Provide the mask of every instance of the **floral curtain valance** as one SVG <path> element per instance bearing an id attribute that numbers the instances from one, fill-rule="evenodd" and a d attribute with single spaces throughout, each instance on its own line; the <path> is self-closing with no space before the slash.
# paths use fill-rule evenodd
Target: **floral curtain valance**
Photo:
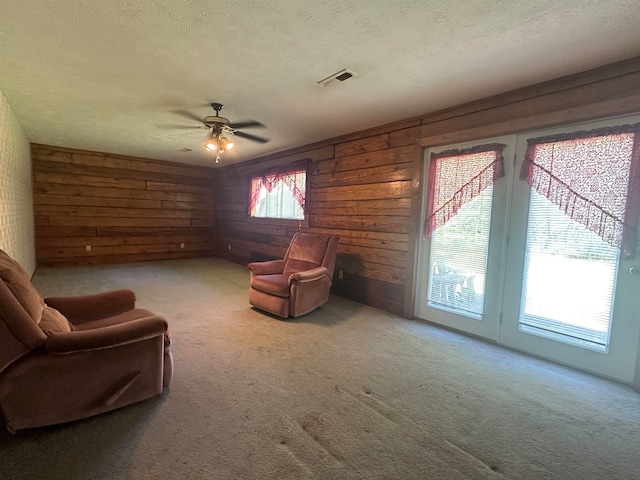
<path id="1" fill-rule="evenodd" d="M 640 212 L 640 124 L 636 124 L 530 139 L 520 173 L 520 178 L 559 207 L 573 219 L 600 236 L 606 242 L 621 249 L 626 257 L 634 257 L 637 246 L 637 231 Z"/>
<path id="2" fill-rule="evenodd" d="M 304 209 L 305 205 L 306 177 L 306 170 L 297 168 L 293 170 L 274 172 L 258 177 L 252 177 L 249 206 L 249 214 L 253 212 L 260 197 L 260 192 L 264 187 L 269 194 L 281 183 L 287 186 L 298 204 Z"/>
<path id="3" fill-rule="evenodd" d="M 503 144 L 485 144 L 466 149 L 449 150 L 431 154 L 429 167 L 427 213 L 425 221 L 424 236 L 429 238 L 435 229 L 443 225 L 456 214 L 459 209 L 478 195 L 486 188 L 492 185 L 496 180 L 504 175 Z"/>

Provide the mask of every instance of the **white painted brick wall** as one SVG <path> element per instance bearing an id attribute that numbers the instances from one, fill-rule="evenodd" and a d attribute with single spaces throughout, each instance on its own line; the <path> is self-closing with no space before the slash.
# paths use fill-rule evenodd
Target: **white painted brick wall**
<path id="1" fill-rule="evenodd" d="M 34 274 L 36 266 L 34 218 L 33 209 L 31 154 L 29 140 L 2 93 L 0 91 L 0 247 L 19 262 L 29 274 Z"/>

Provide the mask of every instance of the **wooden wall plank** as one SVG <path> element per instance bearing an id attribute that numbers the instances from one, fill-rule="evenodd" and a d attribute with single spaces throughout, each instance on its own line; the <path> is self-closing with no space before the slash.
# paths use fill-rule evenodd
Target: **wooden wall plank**
<path id="1" fill-rule="evenodd" d="M 215 193 L 212 188 L 212 169 L 136 158 L 39 145 L 33 145 L 34 210 L 36 217 L 36 255 L 40 265 L 75 265 L 139 261 L 212 255 L 215 248 Z"/>
<path id="2" fill-rule="evenodd" d="M 33 163 L 34 168 L 40 172 L 111 177 L 123 179 L 165 182 L 197 185 L 206 187 L 211 184 L 211 179 L 204 176 L 195 177 L 185 176 L 180 176 L 164 173 L 160 173 L 145 171 L 138 171 L 130 169 L 120 168 L 89 166 L 82 164 L 72 163 L 72 164 L 39 160 L 34 158 Z M 120 160 L 121 165 L 124 161 Z"/>
<path id="3" fill-rule="evenodd" d="M 237 165 L 233 165 L 216 171 L 216 180 L 219 185 L 225 185 L 220 180 L 224 178 L 238 178 L 238 176 L 244 176 L 254 174 L 257 172 L 263 173 L 273 168 L 300 162 L 308 161 L 313 162 L 334 157 L 334 145 L 325 145 L 320 147 L 306 146 L 298 149 L 294 149 L 284 153 L 270 155 L 249 163 L 242 163 Z"/>
<path id="4" fill-rule="evenodd" d="M 186 193 L 184 192 L 200 195 L 208 196 L 212 194 L 211 187 L 201 186 L 186 185 L 177 183 L 163 182 L 151 181 L 146 181 L 146 188 L 152 191 L 156 190 L 164 192 L 177 192 Z"/>
<path id="5" fill-rule="evenodd" d="M 341 215 L 381 215 L 386 216 L 390 215 L 403 216 L 408 216 L 410 211 L 411 203 L 411 199 L 407 198 L 399 198 L 395 199 L 373 200 L 346 200 L 330 202 L 331 201 L 311 201 L 309 207 L 309 211 L 311 215 L 323 216 L 332 215 L 336 216 Z"/>
<path id="6" fill-rule="evenodd" d="M 366 168 L 412 162 L 414 151 L 412 146 L 402 146 L 381 151 L 370 152 L 325 160 L 314 163 L 311 170 L 312 178 L 317 175 L 327 174 L 345 171 L 354 170 L 359 171 Z"/>
<path id="7" fill-rule="evenodd" d="M 95 227 L 108 226 L 129 226 L 134 227 L 138 226 L 159 227 L 187 227 L 191 226 L 191 220 L 187 218 L 140 218 L 136 217 L 132 218 L 108 217 L 72 217 L 63 215 L 61 216 L 48 216 L 50 226 L 62 227 L 75 226 L 91 226 Z"/>
<path id="8" fill-rule="evenodd" d="M 173 201 L 163 200 L 161 203 L 161 208 L 168 210 L 176 209 L 177 210 L 187 210 L 208 212 L 212 212 L 213 202 L 204 203 L 202 202 L 195 202 Z"/>
<path id="9" fill-rule="evenodd" d="M 380 150 L 387 150 L 389 147 L 389 133 L 385 133 L 374 136 L 370 136 L 355 140 L 343 143 L 339 143 L 335 145 L 335 156 L 336 158 Z"/>
<path id="10" fill-rule="evenodd" d="M 395 313 L 399 315 L 403 315 L 403 301 L 402 301 L 404 289 L 402 285 L 395 284 L 356 275 L 349 273 L 343 273 L 343 278 L 334 278 L 332 292 L 339 295 L 344 296 L 365 304 Z"/>
<path id="11" fill-rule="evenodd" d="M 54 147 L 38 144 L 31 144 L 32 158 L 38 160 L 59 161 L 65 163 L 73 163 L 77 165 L 84 165 L 98 167 L 107 167 L 142 172 L 163 173 L 172 176 L 194 177 L 199 178 L 205 177 L 214 178 L 213 170 L 209 168 L 143 158 L 82 150 L 62 147 Z"/>
<path id="12" fill-rule="evenodd" d="M 215 230 L 209 227 L 195 228 L 190 226 L 182 228 L 170 227 L 152 227 L 136 226 L 132 227 L 112 226 L 100 226 L 95 229 L 98 236 L 103 237 L 125 237 L 148 236 L 167 236 L 176 235 L 180 236 L 189 235 L 196 235 L 203 239 L 215 239 Z"/>
<path id="13" fill-rule="evenodd" d="M 394 250 L 408 252 L 408 235 L 402 234 L 383 232 L 361 231 L 350 230 L 314 228 L 309 228 L 308 232 L 321 234 L 336 235 L 340 237 L 340 245 L 357 245 L 376 248 L 383 248 L 389 250 Z"/>
<path id="14" fill-rule="evenodd" d="M 190 182 L 183 177 L 191 177 L 196 179 L 213 178 L 213 170 L 203 167 L 171 164 L 167 162 L 161 162 L 138 159 L 128 157 L 120 158 L 110 155 L 90 155 L 78 153 L 73 153 L 73 163 L 77 165 L 82 165 L 92 167 L 102 167 L 127 171 L 133 171 L 147 174 L 163 174 L 170 177 L 182 177 L 181 181 Z M 148 175 L 148 178 L 153 178 L 153 175 Z"/>
<path id="15" fill-rule="evenodd" d="M 71 240 L 74 237 L 94 237 L 97 235 L 97 231 L 96 227 L 85 226 L 77 227 L 66 227 L 62 229 L 58 227 L 54 227 L 48 226 L 48 216 L 47 218 L 47 226 L 36 225 L 36 237 L 38 245 L 42 239 L 43 240 L 50 238 L 58 238 Z"/>
<path id="16" fill-rule="evenodd" d="M 412 162 L 382 166 L 349 171 L 318 175 L 311 176 L 311 188 L 319 188 L 335 186 L 344 186 L 364 184 L 393 182 L 412 179 Z"/>
<path id="17" fill-rule="evenodd" d="M 360 215 L 338 216 L 331 215 L 327 216 L 315 216 L 310 219 L 310 227 L 324 228 L 327 229 L 334 227 L 339 229 L 362 230 L 380 232 L 408 233 L 409 229 L 408 217 L 388 216 L 374 215 L 376 216 L 366 215 Z"/>
<path id="18" fill-rule="evenodd" d="M 124 255 L 173 252 L 190 251 L 207 251 L 213 249 L 213 242 L 202 242 L 200 243 L 185 243 L 183 247 L 179 244 L 149 244 L 93 246 L 90 252 L 86 251 L 84 246 L 52 247 L 37 247 L 37 253 L 41 258 L 54 259 L 70 258 L 93 257 L 107 255 Z"/>
<path id="19" fill-rule="evenodd" d="M 318 188 L 310 192 L 310 198 L 314 201 L 326 201 L 359 200 L 382 199 L 393 199 L 397 198 L 410 197 L 413 181 L 401 181 L 359 185 L 348 185 L 337 187 Z"/>
<path id="20" fill-rule="evenodd" d="M 65 152 L 54 149 L 42 148 L 37 148 L 32 145 L 32 160 L 43 160 L 55 162 L 68 163 L 72 163 L 72 154 L 69 152 Z"/>
<path id="21" fill-rule="evenodd" d="M 58 216 L 63 215 L 81 217 L 108 217 L 121 218 L 125 217 L 146 218 L 164 218 L 168 219 L 179 218 L 210 218 L 214 215 L 212 211 L 200 210 L 179 209 L 175 210 L 171 209 L 147 209 L 93 206 L 61 205 L 47 204 L 36 204 L 33 209 L 37 215 L 41 215 Z"/>
<path id="22" fill-rule="evenodd" d="M 206 192 L 191 193 L 182 191 L 142 190 L 131 190 L 106 187 L 96 187 L 88 185 L 72 185 L 35 181 L 33 187 L 35 193 L 44 194 L 48 196 L 61 195 L 68 196 L 114 198 L 131 199 L 139 200 L 143 199 L 150 200 L 159 200 L 185 202 L 202 202 L 211 204 L 215 203 L 213 190 Z"/>
<path id="23" fill-rule="evenodd" d="M 199 235 L 182 234 L 184 235 L 169 234 L 171 235 L 152 235 L 130 236 L 76 236 L 63 237 L 53 236 L 40 238 L 38 244 L 38 248 L 84 247 L 88 245 L 93 247 L 98 246 L 144 245 L 161 244 L 176 244 L 185 243 L 185 245 L 190 244 L 210 243 L 215 240 L 212 236 L 208 242 L 203 242 L 203 237 Z"/>
<path id="24" fill-rule="evenodd" d="M 197 250 L 189 251 L 181 250 L 179 251 L 170 251 L 145 253 L 105 255 L 93 256 L 89 255 L 79 256 L 48 258 L 41 257 L 37 260 L 40 266 L 60 266 L 101 265 L 123 263 L 128 263 L 161 260 L 204 257 L 211 256 L 214 252 L 207 250 Z"/>
<path id="25" fill-rule="evenodd" d="M 92 186 L 99 187 L 107 187 L 112 188 L 146 190 L 146 182 L 139 180 L 133 180 L 107 177 L 83 175 L 76 175 L 65 173 L 54 173 L 37 171 L 34 166 L 33 175 L 33 182 L 39 182 L 54 183 L 66 185 Z"/>
<path id="26" fill-rule="evenodd" d="M 97 206 L 118 208 L 147 209 L 162 209 L 162 201 L 158 200 L 134 199 L 126 199 L 98 197 L 90 196 L 50 195 L 34 193 L 34 205 L 39 206 L 52 206 L 56 205 L 63 206 L 85 206 L 83 207 Z M 183 202 L 173 202 L 177 205 L 183 204 Z"/>

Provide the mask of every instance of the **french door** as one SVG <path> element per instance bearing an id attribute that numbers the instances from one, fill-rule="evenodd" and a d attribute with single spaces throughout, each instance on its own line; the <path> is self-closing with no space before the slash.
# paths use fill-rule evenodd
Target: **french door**
<path id="1" fill-rule="evenodd" d="M 499 322 L 501 307 L 503 280 L 501 272 L 503 268 L 506 243 L 507 216 L 505 212 L 511 192 L 510 182 L 504 180 L 513 176 L 513 159 L 515 148 L 512 137 L 499 137 L 480 142 L 456 145 L 455 149 L 462 151 L 472 150 L 479 145 L 504 144 L 502 153 L 504 158 L 504 177 L 486 188 L 472 200 L 461 207 L 446 224 L 438 228 L 422 242 L 419 254 L 420 272 L 417 312 L 418 317 L 481 337 L 497 341 L 499 334 Z M 427 151 L 427 157 L 449 151 L 451 147 Z M 424 178 L 428 177 L 429 167 L 427 159 Z M 427 195 L 424 195 L 423 212 L 427 207 Z"/>
<path id="2" fill-rule="evenodd" d="M 633 383 L 637 366 L 640 337 L 640 276 L 632 274 L 640 259 L 626 260 L 622 252 L 566 213 L 553 201 L 518 178 L 531 138 L 546 138 L 640 122 L 640 116 L 527 133 L 453 147 L 461 150 L 477 145 L 496 142 L 504 145 L 504 175 L 460 207 L 455 216 L 425 237 L 420 246 L 416 315 L 421 318 L 491 340 L 506 346 L 627 383 Z M 592 178 L 616 185 L 623 180 L 618 170 L 595 166 L 601 170 Z M 425 177 L 434 174 L 428 163 L 449 147 L 426 151 Z M 561 162 L 561 143 L 550 144 L 555 153 L 554 162 Z M 572 152 L 585 150 L 572 144 Z M 424 195 L 426 212 L 428 195 Z"/>

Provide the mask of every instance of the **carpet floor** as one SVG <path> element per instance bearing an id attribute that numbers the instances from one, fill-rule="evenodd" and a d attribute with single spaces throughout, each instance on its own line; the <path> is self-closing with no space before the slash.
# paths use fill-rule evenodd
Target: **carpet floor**
<path id="1" fill-rule="evenodd" d="M 0 431 L 0 480 L 67 479 L 332 479 L 477 479 L 640 480 L 640 395 L 628 387 L 420 322 L 410 320 L 336 296 L 319 309 L 301 318 L 284 321 L 252 309 L 248 303 L 248 271 L 243 267 L 220 259 L 208 258 L 97 267 L 40 268 L 32 280 L 43 296 L 83 294 L 128 287 L 136 292 L 139 305 L 169 319 L 176 371 L 171 386 L 158 397 L 96 417 L 72 423 L 10 434 Z"/>

